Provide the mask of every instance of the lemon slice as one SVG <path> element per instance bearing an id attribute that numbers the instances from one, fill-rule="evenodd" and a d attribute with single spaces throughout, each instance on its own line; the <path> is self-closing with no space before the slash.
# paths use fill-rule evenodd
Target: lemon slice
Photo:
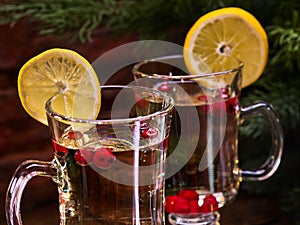
<path id="1" fill-rule="evenodd" d="M 56 103 L 55 107 L 62 115 L 85 119 L 95 119 L 99 113 L 101 104 L 100 97 L 101 97 L 99 80 L 91 65 L 87 60 L 77 53 L 71 50 L 65 49 L 56 48 L 47 50 L 31 59 L 24 64 L 19 73 L 18 80 L 18 91 L 20 100 L 24 108 L 28 114 L 38 121 L 48 126 L 45 109 L 45 104 L 47 100 L 56 95 L 59 100 Z"/>
<path id="2" fill-rule="evenodd" d="M 218 72 L 230 68 L 232 65 L 233 59 L 241 60 L 244 64 L 242 83 L 242 87 L 246 87 L 256 81 L 261 75 L 267 62 L 268 54 L 268 42 L 266 32 L 256 18 L 248 12 L 242 9 L 234 7 L 229 7 L 212 11 L 199 18 L 191 28 L 187 34 L 184 45 L 184 58 L 188 71 L 193 74 L 198 74 L 212 72 Z"/>

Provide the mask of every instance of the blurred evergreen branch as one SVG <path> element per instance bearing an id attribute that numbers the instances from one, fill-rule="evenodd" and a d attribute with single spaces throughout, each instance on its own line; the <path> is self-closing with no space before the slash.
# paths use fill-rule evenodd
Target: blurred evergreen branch
<path id="1" fill-rule="evenodd" d="M 112 14 L 115 7 L 116 1 L 106 0 L 101 1 L 87 0 L 47 0 L 43 1 L 29 0 L 23 1 L 9 1 L 6 3 L 2 3 L 0 7 L 0 24 L 9 24 L 12 26 L 18 22 L 36 22 L 38 27 L 39 33 L 42 35 L 54 35 L 61 36 L 65 35 L 74 39 L 79 38 L 81 42 L 91 39 L 92 30 L 93 31 L 106 19 L 104 18 Z"/>
<path id="2" fill-rule="evenodd" d="M 250 91 L 246 89 L 242 100 L 246 105 L 258 99 L 264 100 L 272 104 L 281 118 L 281 122 L 285 130 L 287 131 L 296 129 L 300 124 L 300 79 L 299 75 L 300 67 L 300 24 L 298 10 L 294 8 L 289 15 L 290 18 L 285 18 L 285 20 L 281 20 L 282 24 L 271 25 L 266 28 L 270 44 L 270 57 L 269 62 L 261 78 L 254 84 L 250 87 Z M 265 127 L 265 123 L 259 117 L 254 122 L 252 121 L 241 127 L 241 132 L 248 137 L 256 138 L 263 135 L 263 127 Z M 278 21 L 277 18 L 274 19 Z"/>
<path id="3" fill-rule="evenodd" d="M 127 0 L 123 1 L 117 0 L 45 0 L 41 1 L 33 0 L 25 0 L 21 2 L 16 0 L 7 0 L 2 3 L 0 7 L 0 24 L 6 24 L 8 23 L 12 25 L 23 20 L 40 23 L 38 29 L 41 35 L 64 35 L 71 34 L 79 38 L 82 43 L 90 39 L 92 31 L 99 26 L 109 26 L 113 32 L 124 33 L 139 33 L 142 38 L 162 39 L 165 38 L 166 31 L 171 27 L 182 27 L 187 28 L 202 14 L 214 9 L 233 4 L 238 0 L 209 0 L 205 1 L 183 0 L 174 0 L 170 1 L 158 0 Z"/>
<path id="4" fill-rule="evenodd" d="M 283 64 L 286 69 L 292 71 L 294 67 L 294 62 L 299 70 L 300 66 L 300 18 L 299 11 L 293 9 L 292 16 L 291 20 L 284 21 L 283 25 L 273 25 L 268 27 L 269 33 L 269 38 L 273 39 L 273 46 L 272 50 L 274 55 L 271 60 L 271 64 L 274 65 L 279 64 Z"/>
<path id="5" fill-rule="evenodd" d="M 196 1 L 192 0 L 174 0 L 170 1 L 158 0 L 132 0 L 128 1 L 122 1 L 119 8 L 116 11 L 116 16 L 108 21 L 110 26 L 115 32 L 136 32 L 140 34 L 141 39 L 165 39 L 167 31 L 171 28 L 175 28 L 179 31 L 190 27 L 200 15 L 205 13 L 211 10 L 225 6 L 225 1 L 219 0 Z M 227 0 L 228 4 L 234 0 Z"/>

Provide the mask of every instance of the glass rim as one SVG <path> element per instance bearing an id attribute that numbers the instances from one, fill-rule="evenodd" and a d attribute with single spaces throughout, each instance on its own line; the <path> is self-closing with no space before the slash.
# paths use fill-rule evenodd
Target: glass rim
<path id="1" fill-rule="evenodd" d="M 134 65 L 132 69 L 133 74 L 135 74 L 139 73 L 149 77 L 149 75 L 153 77 L 158 78 L 170 80 L 187 80 L 192 79 L 203 78 L 213 76 L 219 76 L 228 74 L 233 73 L 239 71 L 241 71 L 244 66 L 244 63 L 240 60 L 235 58 L 234 60 L 237 62 L 237 66 L 233 68 L 224 70 L 224 71 L 213 72 L 209 73 L 184 75 L 185 74 L 179 75 L 172 75 L 172 76 L 165 74 L 154 73 L 148 74 L 139 70 L 141 66 L 142 66 L 150 62 L 160 62 L 160 60 L 177 59 L 182 58 L 184 61 L 183 55 L 181 54 L 177 54 L 175 55 L 170 55 L 158 57 L 150 59 L 144 60 Z"/>
<path id="2" fill-rule="evenodd" d="M 50 117 L 55 119 L 69 123 L 89 124 L 93 125 L 114 124 L 124 124 L 133 123 L 139 121 L 149 120 L 150 118 L 163 116 L 168 114 L 172 110 L 174 106 L 174 99 L 161 91 L 151 88 L 133 85 L 103 85 L 100 89 L 107 88 L 122 89 L 126 88 L 131 89 L 137 89 L 142 91 L 151 93 L 164 98 L 166 105 L 159 110 L 149 114 L 148 115 L 138 116 L 131 118 L 104 119 L 90 119 L 78 118 L 64 115 L 55 111 L 51 106 L 51 105 L 59 95 L 52 96 L 50 99 L 48 99 L 45 105 L 46 114 Z"/>

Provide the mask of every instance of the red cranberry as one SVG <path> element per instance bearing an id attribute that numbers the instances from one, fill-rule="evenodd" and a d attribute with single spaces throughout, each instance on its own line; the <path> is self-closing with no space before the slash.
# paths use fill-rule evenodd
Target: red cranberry
<path id="1" fill-rule="evenodd" d="M 204 198 L 204 200 L 203 205 L 199 208 L 201 208 L 201 212 L 205 213 L 217 211 L 218 209 L 218 203 L 215 197 L 211 194 L 210 194 L 208 195 Z"/>
<path id="2" fill-rule="evenodd" d="M 68 133 L 68 138 L 72 140 L 78 140 L 82 138 L 83 136 L 83 134 L 79 131 L 71 131 L 69 132 Z"/>
<path id="3" fill-rule="evenodd" d="M 198 194 L 195 190 L 187 189 L 182 189 L 184 190 L 180 190 L 177 194 L 177 196 L 183 197 L 184 198 L 188 200 L 197 200 L 197 202 L 199 197 Z"/>
<path id="4" fill-rule="evenodd" d="M 237 96 L 233 98 L 228 100 L 227 102 L 226 100 L 226 107 L 227 113 L 232 114 L 234 114 L 238 109 L 239 100 Z"/>
<path id="5" fill-rule="evenodd" d="M 179 196 L 169 196 L 166 198 L 165 209 L 166 211 L 170 213 L 188 213 L 189 211 L 189 201 L 186 199 Z"/>
<path id="6" fill-rule="evenodd" d="M 239 102 L 238 96 L 231 98 L 231 90 L 228 88 L 222 88 L 221 91 L 221 98 L 225 100 L 226 108 L 226 112 L 230 114 L 234 114 L 237 110 L 237 109 Z"/>
<path id="7" fill-rule="evenodd" d="M 198 203 L 198 200 L 192 200 L 190 201 L 189 202 L 189 212 L 192 213 L 197 213 L 201 212 L 201 208 Z"/>
<path id="8" fill-rule="evenodd" d="M 52 139 L 52 143 L 53 149 L 56 154 L 60 156 L 65 156 L 67 155 L 69 151 L 68 148 L 64 147 L 65 146 L 60 145 L 53 140 Z"/>
<path id="9" fill-rule="evenodd" d="M 187 199 L 177 196 L 178 198 L 176 200 L 173 208 L 173 212 L 176 213 L 189 213 L 189 201 Z"/>
<path id="10" fill-rule="evenodd" d="M 149 127 L 149 123 L 147 122 L 141 122 L 140 125 L 140 130 L 142 131 L 148 128 Z M 132 125 L 130 128 L 133 132 L 135 125 Z"/>
<path id="11" fill-rule="evenodd" d="M 149 127 L 147 128 L 146 129 L 142 131 L 141 136 L 144 138 L 155 138 L 158 134 L 158 132 L 156 128 Z"/>
<path id="12" fill-rule="evenodd" d="M 198 99 L 200 102 L 204 102 L 204 103 L 208 102 L 208 99 L 206 95 L 202 95 L 198 97 Z"/>
<path id="13" fill-rule="evenodd" d="M 148 128 L 149 126 L 149 122 L 142 122 L 140 125 L 140 129 L 143 130 Z"/>
<path id="14" fill-rule="evenodd" d="M 228 88 L 221 88 L 221 98 L 226 99 L 230 98 L 230 89 Z"/>
<path id="15" fill-rule="evenodd" d="M 93 159 L 93 164 L 97 167 L 102 169 L 106 169 L 110 168 L 113 164 L 116 158 L 114 154 L 113 155 L 112 150 L 111 148 L 103 147 L 99 147 L 101 148 L 97 148 L 94 154 Z"/>
<path id="16" fill-rule="evenodd" d="M 165 82 L 161 83 L 158 87 L 158 91 L 159 90 L 163 92 L 170 92 L 171 88 L 169 83 Z"/>
<path id="17" fill-rule="evenodd" d="M 174 206 L 178 197 L 179 196 L 169 196 L 166 198 L 165 205 L 165 210 L 170 213 L 174 212 Z"/>
<path id="18" fill-rule="evenodd" d="M 94 148 L 90 147 L 85 147 L 87 148 L 81 149 L 75 152 L 74 157 L 76 161 L 79 165 L 85 166 L 91 163 L 93 158 L 93 152 Z"/>

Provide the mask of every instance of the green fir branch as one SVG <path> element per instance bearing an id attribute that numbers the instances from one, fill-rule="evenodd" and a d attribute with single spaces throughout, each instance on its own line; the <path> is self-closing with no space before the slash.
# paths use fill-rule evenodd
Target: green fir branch
<path id="1" fill-rule="evenodd" d="M 237 0 L 209 0 L 205 1 L 185 0 L 174 0 L 170 1 L 160 0 L 127 0 L 123 1 L 115 0 L 45 0 L 41 1 L 33 0 L 27 0 L 23 1 L 8 1 L 8 3 L 3 3 L 0 7 L 0 24 L 9 24 L 13 25 L 23 20 L 40 23 L 38 28 L 41 35 L 65 35 L 70 33 L 74 33 L 79 36 L 80 40 L 83 42 L 90 39 L 93 30 L 102 25 L 109 26 L 113 32 L 129 34 L 130 33 L 138 33 L 142 39 L 165 39 L 167 31 L 172 27 L 178 30 L 188 28 L 203 14 L 214 9 L 236 4 L 243 5 L 245 1 Z"/>
<path id="2" fill-rule="evenodd" d="M 110 16 L 113 12 L 116 2 L 111 0 L 96 1 L 92 0 L 47 0 L 43 1 L 29 0 L 21 3 L 19 2 L 4 4 L 1 5 L 0 10 L 0 23 L 5 24 L 9 23 L 12 26 L 18 22 L 23 21 L 36 22 L 38 25 L 39 33 L 42 35 L 62 35 L 75 36 L 79 38 L 81 42 L 92 39 L 91 38 L 92 31 L 104 23 L 106 17 Z"/>
<path id="3" fill-rule="evenodd" d="M 282 25 L 273 25 L 268 27 L 268 35 L 270 39 L 273 43 L 273 47 L 271 53 L 273 56 L 270 61 L 271 65 L 282 64 L 284 68 L 289 70 L 289 72 L 293 70 L 295 65 L 300 70 L 300 20 L 298 11 L 294 10 L 292 15 L 293 15 L 292 19 L 287 21 Z"/>
<path id="4" fill-rule="evenodd" d="M 232 5 L 237 2 L 244 4 L 242 0 L 209 0 L 205 1 L 185 0 L 174 0 L 170 1 L 160 0 L 132 0 L 128 1 L 120 1 L 119 7 L 116 10 L 116 17 L 110 18 L 108 22 L 110 27 L 114 32 L 129 33 L 137 33 L 140 35 L 140 39 L 168 39 L 168 33 L 171 29 L 175 29 L 178 33 L 174 35 L 178 35 L 181 39 L 196 20 L 202 15 L 212 10 Z M 181 43 L 182 45 L 182 38 Z"/>
<path id="5" fill-rule="evenodd" d="M 293 130 L 297 130 L 299 126 L 300 122 L 300 102 L 299 81 L 298 83 L 292 80 L 283 82 L 279 82 L 274 80 L 277 76 L 272 75 L 264 73 L 263 78 L 258 81 L 257 82 L 254 87 L 251 88 L 244 93 L 241 100 L 243 106 L 248 106 L 259 100 L 265 101 L 271 104 L 278 115 L 281 124 L 285 131 Z M 241 135 L 247 136 L 249 138 L 255 139 L 260 138 L 264 138 L 267 133 L 269 133 L 269 128 L 265 118 L 258 116 L 246 121 L 240 128 Z"/>
<path id="6" fill-rule="evenodd" d="M 293 131 L 297 130 L 300 125 L 300 79 L 299 75 L 300 65 L 300 25 L 298 9 L 299 9 L 299 4 L 293 3 L 294 7 L 293 10 L 289 9 L 289 13 L 284 12 L 285 18 L 277 18 L 273 19 L 279 24 L 267 26 L 267 30 L 270 46 L 270 59 L 265 71 L 259 80 L 243 92 L 242 101 L 244 105 L 249 105 L 258 100 L 263 100 L 272 104 L 279 116 L 282 125 L 286 134 L 293 135 Z M 260 116 L 244 123 L 240 129 L 242 135 L 253 139 L 264 138 L 266 133 L 268 133 L 268 129 L 266 129 L 266 122 Z M 283 6 L 278 7 L 281 9 L 286 8 L 286 4 L 282 2 Z"/>

